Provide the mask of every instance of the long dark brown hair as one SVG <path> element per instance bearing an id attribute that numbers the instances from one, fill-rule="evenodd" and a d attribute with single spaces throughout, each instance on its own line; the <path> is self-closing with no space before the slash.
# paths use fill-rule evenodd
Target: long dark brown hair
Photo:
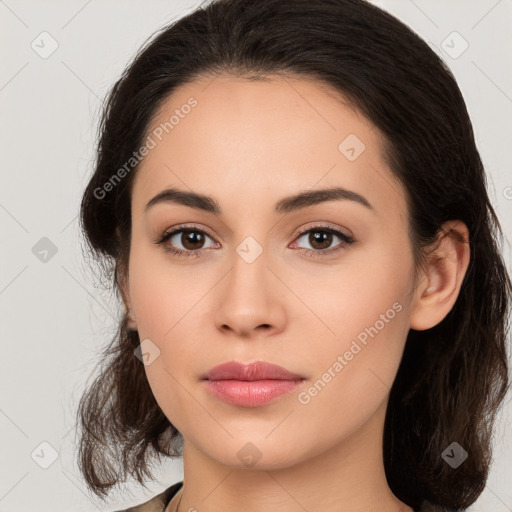
<path id="1" fill-rule="evenodd" d="M 507 324 L 512 285 L 501 255 L 502 230 L 487 193 L 485 174 L 463 97 L 450 70 L 420 37 L 393 16 L 362 0 L 214 0 L 159 31 L 144 45 L 112 89 L 105 103 L 100 125 L 95 168 L 82 198 L 80 220 L 89 252 L 100 265 L 118 297 L 128 266 L 131 229 L 131 189 L 137 165 L 127 171 L 113 187 L 104 187 L 142 145 L 151 122 L 160 105 L 177 87 L 203 76 L 230 75 L 256 80 L 285 73 L 330 85 L 381 130 L 386 144 L 386 160 L 406 191 L 411 244 L 418 267 L 426 262 L 426 248 L 433 244 L 444 221 L 459 219 L 469 228 L 471 259 L 457 301 L 447 316 L 432 329 L 408 332 L 404 355 L 391 391 L 384 428 L 384 463 L 389 486 L 397 497 L 414 508 L 424 501 L 452 508 L 465 508 L 473 503 L 484 489 L 490 465 L 494 419 L 508 388 Z M 120 319 L 117 333 L 103 352 L 102 370 L 81 398 L 78 413 L 80 432 L 78 462 L 88 485 L 101 498 L 130 475 L 142 484 L 151 477 L 150 463 L 158 458 L 180 456 L 182 436 L 161 411 L 149 387 L 143 366 L 134 353 L 140 342 L 138 333 L 129 329 L 126 315 Z M 455 440 L 470 456 L 455 470 L 442 459 L 442 452 Z"/>

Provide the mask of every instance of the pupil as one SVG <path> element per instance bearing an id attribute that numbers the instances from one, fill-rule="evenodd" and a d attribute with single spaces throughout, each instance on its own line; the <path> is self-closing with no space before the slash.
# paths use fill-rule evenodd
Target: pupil
<path id="1" fill-rule="evenodd" d="M 202 235 L 199 233 L 195 231 L 185 231 L 184 230 L 183 235 L 185 238 L 185 243 L 182 242 L 185 248 L 186 247 L 187 247 L 187 243 L 192 245 L 192 247 L 187 248 L 196 249 L 198 248 L 193 246 L 195 241 L 196 245 L 199 241 L 199 245 L 202 240 Z"/>
<path id="2" fill-rule="evenodd" d="M 311 232 L 310 241 L 313 247 L 315 243 L 320 243 L 322 246 L 319 248 L 323 249 L 329 246 L 331 242 L 331 240 L 332 234 L 327 232 L 318 231 L 314 232 Z"/>

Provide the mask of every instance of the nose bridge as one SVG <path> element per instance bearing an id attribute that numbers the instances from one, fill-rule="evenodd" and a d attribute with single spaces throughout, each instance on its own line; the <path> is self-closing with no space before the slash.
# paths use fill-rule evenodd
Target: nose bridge
<path id="1" fill-rule="evenodd" d="M 227 293 L 234 296 L 239 300 L 245 297 L 254 300 L 268 300 L 268 295 L 270 291 L 267 287 L 268 285 L 268 275 L 270 272 L 267 267 L 269 263 L 268 258 L 268 252 L 253 236 L 247 236 L 236 246 L 233 258 L 231 271 L 228 277 L 229 283 Z"/>
<path id="2" fill-rule="evenodd" d="M 248 236 L 236 246 L 231 268 L 225 280 L 219 299 L 217 311 L 217 327 L 221 329 L 229 328 L 239 334 L 248 333 L 262 325 L 280 330 L 284 319 L 284 306 L 278 302 L 278 288 L 279 284 L 267 266 L 270 264 L 268 256 L 270 251 L 266 250 L 255 238 Z"/>

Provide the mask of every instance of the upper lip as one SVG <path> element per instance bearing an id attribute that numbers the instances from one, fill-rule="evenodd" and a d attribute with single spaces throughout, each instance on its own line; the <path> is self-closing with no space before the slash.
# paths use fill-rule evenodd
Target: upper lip
<path id="1" fill-rule="evenodd" d="M 206 373 L 202 375 L 202 379 L 211 380 L 236 380 L 247 381 L 270 380 L 303 380 L 303 376 L 293 373 L 278 365 L 262 361 L 245 364 L 234 361 L 230 361 L 214 367 Z"/>

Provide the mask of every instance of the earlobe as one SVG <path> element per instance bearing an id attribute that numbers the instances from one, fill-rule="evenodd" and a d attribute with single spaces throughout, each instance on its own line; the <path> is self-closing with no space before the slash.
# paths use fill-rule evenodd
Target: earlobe
<path id="1" fill-rule="evenodd" d="M 116 274 L 117 286 L 121 295 L 121 296 L 125 310 L 125 315 L 128 321 L 128 326 L 130 330 L 137 330 L 136 319 L 134 314 L 132 310 L 132 305 L 130 299 L 129 292 L 128 279 L 127 274 L 123 266 L 118 263 L 116 267 Z"/>
<path id="2" fill-rule="evenodd" d="M 136 331 L 138 329 L 137 328 L 136 320 L 133 314 L 129 311 L 128 310 L 126 314 L 128 321 L 128 326 L 130 330 Z"/>
<path id="3" fill-rule="evenodd" d="M 126 291 L 125 286 L 121 286 L 120 289 L 123 300 L 125 307 L 125 314 L 128 321 L 128 327 L 132 330 L 137 330 L 136 317 L 132 310 L 131 301 L 129 300 L 129 296 Z"/>
<path id="4" fill-rule="evenodd" d="M 443 225 L 437 240 L 437 246 L 428 257 L 427 267 L 422 273 L 419 283 L 416 287 L 410 314 L 410 328 L 417 330 L 425 330 L 433 327 L 443 320 L 453 307 L 459 295 L 460 289 L 470 261 L 469 233 L 465 224 L 461 221 L 447 221 Z"/>

